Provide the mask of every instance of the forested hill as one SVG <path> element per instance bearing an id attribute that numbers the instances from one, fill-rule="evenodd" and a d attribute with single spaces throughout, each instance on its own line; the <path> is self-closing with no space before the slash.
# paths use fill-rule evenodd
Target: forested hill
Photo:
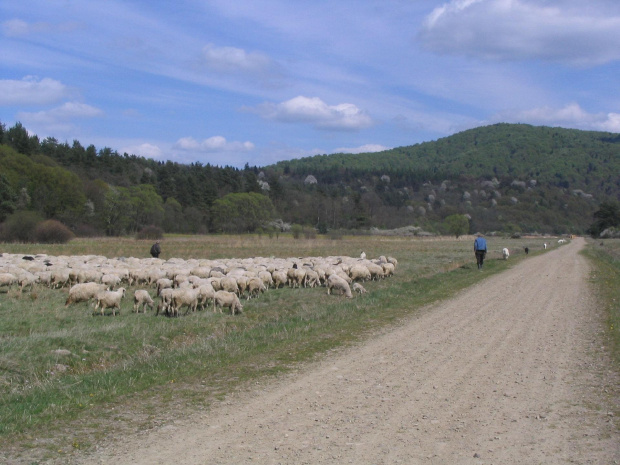
<path id="1" fill-rule="evenodd" d="M 500 232 L 585 233 L 600 203 L 620 198 L 620 134 L 507 124 L 499 124 L 465 131 L 442 139 L 378 153 L 323 155 L 281 162 L 271 166 L 238 168 L 156 161 L 106 148 L 84 147 L 76 140 L 71 144 L 30 134 L 19 123 L 9 129 L 0 123 L 0 223 L 24 224 L 24 218 L 15 215 L 29 213 L 43 219 L 57 219 L 79 234 L 132 234 L 151 224 L 168 232 L 250 232 L 267 228 L 270 220 L 279 219 L 321 231 L 387 229 L 413 225 L 432 233 L 446 233 L 447 217 L 467 216 L 470 232 Z"/>
<path id="2" fill-rule="evenodd" d="M 397 148 L 378 153 L 322 155 L 277 163 L 274 169 L 292 176 L 310 174 L 325 181 L 335 181 L 377 174 L 387 174 L 396 184 L 400 180 L 411 183 L 460 178 L 495 178 L 509 182 L 516 180 L 527 181 L 533 179 L 539 184 L 554 185 L 572 189 L 581 189 L 598 195 L 618 197 L 620 190 L 620 134 L 514 124 L 498 124 L 469 130 L 435 141 Z"/>

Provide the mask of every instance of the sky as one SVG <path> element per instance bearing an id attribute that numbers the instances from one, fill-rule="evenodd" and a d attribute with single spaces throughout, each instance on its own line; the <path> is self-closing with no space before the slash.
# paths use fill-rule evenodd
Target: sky
<path id="1" fill-rule="evenodd" d="M 434 140 L 468 129 L 502 121 L 620 133 L 620 0 L 298 0 L 23 0 L 0 2 L 0 122 L 8 128 L 19 122 L 32 134 L 65 142 L 111 149 L 158 160 L 226 166 L 266 166 L 280 161 L 320 154 L 374 152 Z"/>

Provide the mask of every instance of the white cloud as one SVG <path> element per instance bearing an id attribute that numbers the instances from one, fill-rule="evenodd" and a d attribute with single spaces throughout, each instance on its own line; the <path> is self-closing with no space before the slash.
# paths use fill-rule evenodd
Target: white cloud
<path id="1" fill-rule="evenodd" d="M 31 113 L 32 112 L 22 112 L 18 113 L 18 119 L 22 119 L 30 122 L 42 124 L 53 124 L 62 121 L 68 121 L 75 118 L 89 118 L 101 116 L 103 115 L 103 111 L 95 107 L 85 104 L 77 102 L 67 102 L 60 106 L 50 110 Z"/>
<path id="2" fill-rule="evenodd" d="M 620 113 L 589 113 L 584 110 L 577 103 L 570 103 L 561 108 L 555 108 L 547 106 L 533 109 L 509 113 L 504 113 L 496 115 L 492 121 L 513 122 L 517 122 L 538 125 L 557 126 L 588 130 L 614 132 L 620 133 Z"/>
<path id="3" fill-rule="evenodd" d="M 185 151 L 204 152 L 217 152 L 250 151 L 254 149 L 254 144 L 248 141 L 244 142 L 239 142 L 235 141 L 229 142 L 223 136 L 215 136 L 199 141 L 198 141 L 191 137 L 180 138 L 175 144 L 175 148 Z"/>
<path id="4" fill-rule="evenodd" d="M 68 88 L 60 82 L 49 78 L 40 79 L 34 76 L 27 76 L 20 80 L 0 80 L 0 105 L 42 105 L 54 103 L 66 97 L 69 93 Z"/>
<path id="5" fill-rule="evenodd" d="M 330 106 L 317 97 L 299 96 L 279 104 L 265 103 L 257 107 L 255 111 L 264 118 L 283 122 L 302 123 L 308 123 L 319 129 L 350 130 L 356 130 L 371 126 L 373 122 L 369 115 L 352 103 L 346 103 Z"/>
<path id="6" fill-rule="evenodd" d="M 372 153 L 384 151 L 389 149 L 388 147 L 378 144 L 366 144 L 358 147 L 348 148 L 338 148 L 334 150 L 334 153 L 349 153 L 353 154 L 366 153 Z"/>
<path id="7" fill-rule="evenodd" d="M 590 2 L 582 2 L 581 6 L 570 5 L 566 2 L 549 2 L 541 0 L 454 0 L 437 8 L 428 15 L 418 36 L 427 48 L 438 53 L 473 56 L 478 58 L 496 60 L 518 60 L 531 59 L 565 63 L 580 66 L 593 66 L 620 59 L 620 15 L 602 4 L 597 8 L 591 8 Z"/>
<path id="8" fill-rule="evenodd" d="M 20 19 L 15 18 L 10 20 L 4 21 L 0 24 L 0 29 L 3 35 L 8 37 L 17 38 L 39 33 L 46 33 L 50 32 L 55 33 L 70 32 L 82 27 L 77 23 L 62 23 L 54 24 L 46 22 L 41 22 L 29 23 Z"/>
<path id="9" fill-rule="evenodd" d="M 163 152 L 158 146 L 148 143 L 143 143 L 141 144 L 131 145 L 122 148 L 119 152 L 122 153 L 126 153 L 140 156 L 151 159 L 163 159 Z"/>
<path id="10" fill-rule="evenodd" d="M 219 72 L 261 72 L 266 70 L 271 67 L 272 61 L 268 56 L 257 52 L 246 52 L 245 50 L 233 47 L 217 47 L 213 44 L 207 44 L 203 49 L 203 55 L 205 62 L 209 68 Z"/>

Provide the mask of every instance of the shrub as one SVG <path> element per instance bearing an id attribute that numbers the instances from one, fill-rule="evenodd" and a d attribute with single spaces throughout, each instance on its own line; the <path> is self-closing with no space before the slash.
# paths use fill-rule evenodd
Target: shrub
<path id="1" fill-rule="evenodd" d="M 136 239 L 140 240 L 143 239 L 155 240 L 162 239 L 164 234 L 163 229 L 157 226 L 153 225 L 149 225 L 140 230 L 136 235 Z"/>
<path id="2" fill-rule="evenodd" d="M 303 228 L 303 233 L 305 238 L 308 239 L 316 239 L 317 235 L 317 233 L 315 229 L 310 227 L 305 227 L 307 228 Z"/>
<path id="3" fill-rule="evenodd" d="M 303 231 L 303 227 L 301 225 L 297 224 L 293 224 L 291 227 L 291 232 L 294 239 L 299 239 L 301 236 Z"/>
<path id="4" fill-rule="evenodd" d="M 59 244 L 68 242 L 75 237 L 74 233 L 66 226 L 57 220 L 50 219 L 37 224 L 34 231 L 34 240 L 39 243 Z"/>
<path id="5" fill-rule="evenodd" d="M 32 242 L 34 239 L 34 234 L 36 226 L 43 221 L 42 217 L 37 213 L 32 211 L 19 211 L 9 216 L 3 224 L 0 240 L 7 242 Z"/>

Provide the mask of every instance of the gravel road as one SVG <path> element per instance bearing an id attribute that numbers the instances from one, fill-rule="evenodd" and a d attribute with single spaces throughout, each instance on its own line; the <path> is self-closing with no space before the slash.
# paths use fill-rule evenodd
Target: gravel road
<path id="1" fill-rule="evenodd" d="M 188 415 L 167 426 L 126 438 L 91 455 L 77 458 L 79 464 L 164 464 L 168 465 L 245 464 L 606 464 L 620 463 L 620 431 L 612 411 L 619 411 L 619 382 L 604 355 L 601 313 L 594 304 L 588 284 L 590 270 L 587 261 L 578 252 L 586 242 L 578 239 L 542 255 L 529 257 L 506 272 L 486 278 L 482 270 L 480 283 L 460 293 L 456 298 L 428 307 L 419 314 L 361 344 L 335 353 L 301 371 L 270 382 L 257 384 L 249 391 L 235 393 L 210 411 Z"/>

